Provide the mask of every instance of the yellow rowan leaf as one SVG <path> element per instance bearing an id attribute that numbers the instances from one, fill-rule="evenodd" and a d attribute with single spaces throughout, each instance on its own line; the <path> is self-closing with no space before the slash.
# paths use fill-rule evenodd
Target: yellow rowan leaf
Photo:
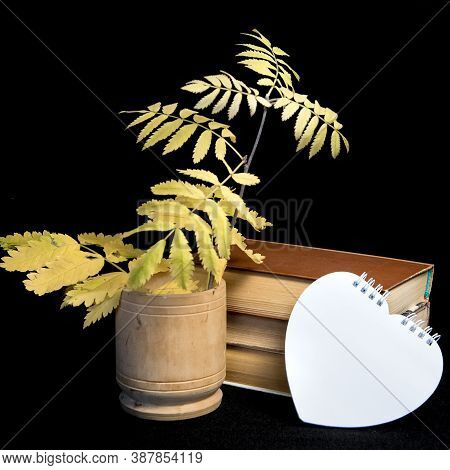
<path id="1" fill-rule="evenodd" d="M 340 135 L 343 141 L 346 148 L 347 153 L 349 152 L 350 146 L 350 145 L 346 137 L 341 134 Z"/>
<path id="2" fill-rule="evenodd" d="M 217 246 L 219 256 L 222 258 L 228 259 L 230 255 L 230 246 L 231 242 L 230 233 L 231 227 L 226 214 L 222 207 L 215 201 L 211 199 L 207 199 L 205 202 L 204 209 L 208 215 L 212 225 L 215 242 Z"/>
<path id="3" fill-rule="evenodd" d="M 257 103 L 258 103 L 257 99 L 254 95 L 248 94 L 247 97 L 247 101 L 250 113 L 250 116 L 253 116 L 255 113 L 257 109 Z"/>
<path id="4" fill-rule="evenodd" d="M 272 107 L 272 104 L 266 99 L 260 96 L 257 96 L 256 98 L 259 103 L 268 108 Z"/>
<path id="5" fill-rule="evenodd" d="M 233 228 L 231 234 L 231 244 L 235 245 L 245 253 L 251 260 L 257 264 L 263 263 L 265 256 L 255 252 L 247 247 L 246 242 L 245 244 L 245 239 L 242 234 L 238 232 L 236 228 Z"/>
<path id="6" fill-rule="evenodd" d="M 197 123 L 201 124 L 205 123 L 209 121 L 211 121 L 211 119 L 201 115 L 197 114 L 193 116 L 193 120 Z"/>
<path id="7" fill-rule="evenodd" d="M 209 89 L 211 85 L 205 82 L 199 80 L 195 80 L 195 81 L 190 82 L 185 85 L 180 89 L 193 93 L 202 93 Z"/>
<path id="8" fill-rule="evenodd" d="M 263 86 L 267 86 L 271 87 L 274 86 L 274 82 L 271 79 L 267 78 L 262 78 L 257 81 L 257 83 L 258 85 Z"/>
<path id="9" fill-rule="evenodd" d="M 217 102 L 213 108 L 212 113 L 213 114 L 215 114 L 223 110 L 226 106 L 230 98 L 232 93 L 231 90 L 227 90 Z"/>
<path id="10" fill-rule="evenodd" d="M 143 148 L 145 149 L 152 146 L 161 141 L 168 138 L 171 135 L 182 125 L 183 119 L 180 118 L 166 123 L 164 124 L 155 131 L 154 132 L 145 143 Z"/>
<path id="11" fill-rule="evenodd" d="M 203 78 L 205 78 L 209 81 L 216 87 L 220 87 L 221 85 L 221 83 L 219 79 L 216 75 L 210 75 Z"/>
<path id="12" fill-rule="evenodd" d="M 342 129 L 343 125 L 338 122 L 339 121 L 334 121 L 333 123 L 333 127 L 337 130 L 338 130 Z"/>
<path id="13" fill-rule="evenodd" d="M 142 114 L 130 123 L 126 128 L 128 129 L 138 124 L 140 124 L 148 120 L 154 116 L 156 114 L 153 112 L 145 112 Z"/>
<path id="14" fill-rule="evenodd" d="M 217 283 L 221 281 L 226 266 L 227 260 L 219 258 L 219 257 L 213 245 L 211 237 L 205 230 L 201 230 L 199 225 L 195 231 L 198 254 L 203 267 L 206 271 L 212 273 Z"/>
<path id="15" fill-rule="evenodd" d="M 160 200 L 153 199 L 147 202 L 138 207 L 137 212 L 140 215 L 145 215 L 151 218 L 158 214 L 170 215 L 189 216 L 190 212 L 187 208 L 178 202 L 172 199 Z M 200 192 L 195 194 L 201 194 Z"/>
<path id="16" fill-rule="evenodd" d="M 289 56 L 289 54 L 288 54 L 278 47 L 273 47 L 272 49 L 275 55 L 280 56 Z"/>
<path id="17" fill-rule="evenodd" d="M 331 139 L 331 147 L 332 157 L 335 158 L 339 155 L 341 146 L 339 133 L 335 130 L 332 132 Z"/>
<path id="18" fill-rule="evenodd" d="M 233 173 L 232 176 L 233 180 L 237 182 L 238 184 L 245 185 L 249 186 L 258 184 L 260 183 L 260 179 L 256 176 L 252 174 L 248 173 Z"/>
<path id="19" fill-rule="evenodd" d="M 212 130 L 222 129 L 225 128 L 229 128 L 230 126 L 226 124 L 220 123 L 215 121 L 211 121 L 208 123 L 208 127 Z"/>
<path id="20" fill-rule="evenodd" d="M 211 92 L 203 97 L 195 104 L 194 108 L 197 109 L 204 109 L 211 105 L 214 101 L 220 92 L 220 89 L 216 88 Z"/>
<path id="21" fill-rule="evenodd" d="M 247 48 L 259 51 L 267 53 L 267 49 L 253 44 L 243 44 L 241 43 L 236 45 L 241 46 L 242 46 Z"/>
<path id="22" fill-rule="evenodd" d="M 294 100 L 298 103 L 302 103 L 307 99 L 307 95 L 302 94 L 294 93 Z"/>
<path id="23" fill-rule="evenodd" d="M 326 107 L 324 117 L 325 122 L 329 123 L 329 124 L 333 122 L 337 119 L 338 115 L 338 114 Z"/>
<path id="24" fill-rule="evenodd" d="M 199 124 L 189 124 L 182 127 L 172 136 L 170 140 L 164 148 L 163 155 L 165 155 L 173 151 L 178 149 L 187 142 L 188 139 L 193 135 L 197 128 Z"/>
<path id="25" fill-rule="evenodd" d="M 275 63 L 275 60 L 268 53 L 261 51 L 251 50 L 246 50 L 235 55 L 239 57 L 244 57 L 262 59 L 271 62 Z"/>
<path id="26" fill-rule="evenodd" d="M 128 273 L 118 271 L 120 272 L 113 272 L 90 278 L 81 283 L 77 284 L 70 290 L 66 294 L 62 307 L 67 305 L 78 306 L 85 304 L 87 308 L 94 304 L 98 304 L 104 301 L 107 297 L 111 297 L 124 288 L 128 280 Z"/>
<path id="27" fill-rule="evenodd" d="M 152 193 L 156 195 L 163 195 L 161 196 L 169 195 L 182 196 L 200 199 L 204 198 L 202 191 L 197 188 L 193 185 L 189 183 L 180 181 L 170 180 L 169 181 L 155 185 L 151 189 Z"/>
<path id="28" fill-rule="evenodd" d="M 282 121 L 285 121 L 289 119 L 297 112 L 300 107 L 300 104 L 299 104 L 294 101 L 292 101 L 285 107 L 284 107 L 282 115 Z"/>
<path id="29" fill-rule="evenodd" d="M 242 101 L 242 94 L 238 93 L 236 93 L 232 102 L 228 110 L 228 119 L 230 120 L 234 118 L 237 114 L 239 111 L 240 105 Z"/>
<path id="30" fill-rule="evenodd" d="M 221 83 L 225 88 L 230 89 L 234 86 L 233 85 L 228 75 L 224 73 L 220 73 L 222 74 L 217 75 L 217 77 L 221 82 Z"/>
<path id="31" fill-rule="evenodd" d="M 310 158 L 311 158 L 319 152 L 323 146 L 325 142 L 327 133 L 328 125 L 325 123 L 323 123 L 317 132 L 313 142 L 310 148 L 309 157 Z"/>
<path id="32" fill-rule="evenodd" d="M 211 145 L 212 139 L 212 132 L 209 130 L 204 130 L 197 141 L 194 149 L 193 158 L 194 163 L 200 162 L 206 155 Z"/>
<path id="33" fill-rule="evenodd" d="M 225 160 L 226 150 L 226 142 L 224 138 L 220 138 L 216 140 L 215 149 L 215 154 L 217 158 L 218 159 L 223 161 Z"/>
<path id="34" fill-rule="evenodd" d="M 44 235 L 39 239 L 30 239 L 26 245 L 19 245 L 16 249 L 7 251 L 9 256 L 3 257 L 0 266 L 7 271 L 18 271 L 23 272 L 30 271 L 34 271 L 61 257 L 73 252 L 79 252 L 79 246 L 77 242 L 69 236 L 61 234 L 50 234 Z"/>
<path id="35" fill-rule="evenodd" d="M 178 105 L 178 103 L 172 103 L 174 104 L 167 105 L 162 108 L 162 112 L 165 114 L 170 115 L 174 113 Z"/>
<path id="36" fill-rule="evenodd" d="M 105 257 L 108 261 L 118 263 L 125 261 L 130 258 L 135 258 L 141 256 L 145 251 L 136 248 L 131 244 L 124 244 L 121 239 L 114 239 L 114 240 L 104 245 L 103 248 L 105 255 Z"/>
<path id="37" fill-rule="evenodd" d="M 203 181 L 208 182 L 214 185 L 220 185 L 220 182 L 218 178 L 215 174 L 211 172 L 206 170 L 192 169 L 187 169 L 185 170 L 176 170 L 180 173 Z"/>
<path id="38" fill-rule="evenodd" d="M 140 132 L 137 138 L 137 142 L 139 143 L 168 118 L 168 116 L 166 115 L 159 115 L 147 123 L 144 127 Z"/>
<path id="39" fill-rule="evenodd" d="M 90 325 L 105 317 L 113 311 L 119 305 L 121 297 L 121 290 L 111 297 L 106 299 L 102 302 L 89 308 L 87 314 L 84 319 L 83 329 Z"/>
<path id="40" fill-rule="evenodd" d="M 188 242 L 184 234 L 180 229 L 176 229 L 172 242 L 169 259 L 170 265 L 170 272 L 179 287 L 186 290 L 188 287 L 192 278 L 194 267 L 194 262 L 192 253 Z"/>
<path id="41" fill-rule="evenodd" d="M 35 272 L 29 273 L 24 283 L 26 289 L 40 295 L 58 290 L 63 287 L 75 284 L 97 274 L 102 268 L 104 264 L 103 258 L 98 255 L 79 251 L 71 250 L 55 260 L 47 263 L 45 267 L 40 268 Z"/>
<path id="42" fill-rule="evenodd" d="M 139 258 L 138 258 L 129 275 L 128 286 L 133 289 L 137 289 L 146 283 L 157 271 L 157 269 L 162 260 L 166 243 L 166 239 L 162 239 L 155 244 L 144 254 Z"/>
<path id="43" fill-rule="evenodd" d="M 261 33 L 256 29 L 255 28 L 251 30 L 255 33 L 256 33 L 258 39 L 266 46 L 271 49 L 272 47 L 270 41 Z"/>
<path id="44" fill-rule="evenodd" d="M 273 107 L 275 108 L 273 109 L 278 109 L 286 106 L 291 103 L 290 99 L 286 97 L 280 97 L 275 103 Z"/>
<path id="45" fill-rule="evenodd" d="M 45 236 L 51 234 L 45 230 L 43 233 L 39 232 L 28 232 L 28 231 L 23 234 L 15 233 L 11 235 L 8 235 L 4 237 L 0 237 L 0 247 L 6 250 L 20 246 L 27 245 L 29 241 L 34 240 L 38 241 Z"/>
<path id="46" fill-rule="evenodd" d="M 148 107 L 147 109 L 152 112 L 156 113 L 159 112 L 159 111 L 161 107 L 161 102 L 158 102 L 154 104 L 149 106 Z"/>
<path id="47" fill-rule="evenodd" d="M 270 63 L 266 61 L 253 59 L 249 59 L 247 60 L 238 62 L 245 65 L 245 67 L 261 75 L 266 76 L 273 78 L 275 78 L 275 74 L 271 71 L 269 67 Z M 250 61 L 254 60 L 253 61 L 255 62 L 248 62 Z"/>
<path id="48" fill-rule="evenodd" d="M 122 233 L 122 237 L 125 238 L 129 237 L 137 233 L 149 231 L 168 231 L 173 229 L 174 227 L 173 221 L 163 218 L 165 219 L 150 221 L 145 223 L 132 230 Z"/>
<path id="49" fill-rule="evenodd" d="M 301 138 L 297 147 L 297 152 L 301 150 L 309 144 L 314 134 L 314 132 L 319 122 L 319 118 L 317 116 L 313 116 L 306 128 Z"/>
<path id="50" fill-rule="evenodd" d="M 325 108 L 324 108 L 319 104 L 317 100 L 316 100 L 314 104 L 314 113 L 320 115 L 324 115 L 326 111 Z"/>
<path id="51" fill-rule="evenodd" d="M 295 129 L 295 138 L 297 141 L 301 137 L 308 122 L 311 117 L 312 113 L 309 108 L 302 108 L 302 109 L 298 115 L 296 120 Z"/>
<path id="52" fill-rule="evenodd" d="M 227 128 L 223 128 L 221 132 L 222 137 L 227 138 L 228 138 L 234 143 L 237 141 L 236 136 Z"/>
<path id="53" fill-rule="evenodd" d="M 191 110 L 187 108 L 183 108 L 185 109 L 180 110 L 179 115 L 182 119 L 184 119 L 188 118 L 193 115 L 197 113 L 197 111 Z"/>

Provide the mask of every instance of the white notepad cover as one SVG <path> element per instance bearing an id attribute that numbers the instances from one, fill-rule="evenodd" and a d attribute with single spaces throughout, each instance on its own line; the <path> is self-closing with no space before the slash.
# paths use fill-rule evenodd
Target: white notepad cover
<path id="1" fill-rule="evenodd" d="M 365 293 L 361 291 L 365 280 L 356 287 L 352 284 L 359 279 L 355 274 L 339 272 L 326 275 L 312 283 L 302 294 L 294 307 L 287 328 L 285 351 L 287 375 L 291 392 L 299 417 L 305 422 L 336 427 L 359 427 L 385 423 L 399 418 L 416 409 L 427 400 L 436 388 L 442 375 L 443 361 L 441 350 L 435 341 L 426 342 L 432 338 L 411 320 L 404 325 L 405 316 L 399 315 L 390 315 L 386 300 L 380 306 L 377 302 L 382 300 L 380 294 L 370 286 Z M 368 298 L 373 291 L 374 299 Z"/>

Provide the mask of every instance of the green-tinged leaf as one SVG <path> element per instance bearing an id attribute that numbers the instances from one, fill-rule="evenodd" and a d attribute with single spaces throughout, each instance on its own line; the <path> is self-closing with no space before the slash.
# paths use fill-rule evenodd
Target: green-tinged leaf
<path id="1" fill-rule="evenodd" d="M 316 128 L 319 122 L 319 118 L 317 116 L 313 116 L 306 128 L 301 138 L 297 147 L 297 152 L 301 150 L 307 146 L 310 142 L 314 134 Z"/>
<path id="2" fill-rule="evenodd" d="M 11 235 L 8 235 L 4 237 L 0 237 L 0 247 L 3 249 L 8 250 L 15 247 L 20 246 L 27 245 L 29 241 L 33 240 L 37 241 L 43 238 L 43 237 L 51 235 L 49 232 L 45 231 L 43 233 L 39 232 L 28 232 L 28 231 L 23 234 L 15 233 Z"/>
<path id="3" fill-rule="evenodd" d="M 256 176 L 252 174 L 248 173 L 234 173 L 236 174 L 232 174 L 232 176 L 233 180 L 237 182 L 238 184 L 252 186 L 250 185 L 255 185 L 260 183 L 260 179 Z"/>
<path id="4" fill-rule="evenodd" d="M 241 102 L 242 102 L 242 94 L 238 93 L 236 93 L 230 106 L 228 110 L 228 119 L 230 120 L 234 118 L 237 114 L 239 110 Z"/>
<path id="5" fill-rule="evenodd" d="M 212 139 L 212 132 L 209 130 L 204 130 L 197 141 L 194 149 L 193 158 L 194 163 L 200 162 L 206 155 L 211 145 Z"/>
<path id="6" fill-rule="evenodd" d="M 220 283 L 226 266 L 226 260 L 219 257 L 215 249 L 210 235 L 204 230 L 202 230 L 200 225 L 196 228 L 195 232 L 198 254 L 203 267 L 206 271 L 212 273 L 215 279 L 216 283 Z"/>
<path id="7" fill-rule="evenodd" d="M 319 152 L 323 146 L 325 142 L 327 133 L 328 125 L 324 122 L 319 129 L 316 134 L 313 142 L 310 148 L 309 157 L 310 158 L 311 158 Z"/>
<path id="8" fill-rule="evenodd" d="M 186 237 L 180 229 L 176 229 L 173 239 L 170 251 L 170 256 L 169 258 L 171 274 L 180 288 L 187 289 L 191 281 L 194 269 L 194 263 L 193 256 Z"/>
<path id="9" fill-rule="evenodd" d="M 226 214 L 223 209 L 218 203 L 211 199 L 205 200 L 205 210 L 207 213 L 212 225 L 215 242 L 217 246 L 219 256 L 222 258 L 229 259 L 230 253 L 231 236 L 230 233 L 231 227 Z"/>
<path id="10" fill-rule="evenodd" d="M 26 245 L 19 245 L 14 249 L 8 251 L 8 256 L 3 257 L 0 267 L 8 271 L 18 271 L 23 272 L 30 271 L 34 271 L 63 256 L 73 253 L 79 252 L 79 245 L 74 239 L 66 235 L 60 234 L 43 235 L 40 239 L 30 239 Z"/>
<path id="11" fill-rule="evenodd" d="M 206 170 L 192 169 L 187 169 L 185 170 L 177 170 L 179 173 L 190 176 L 197 179 L 207 182 L 208 182 L 214 185 L 220 185 L 220 182 L 218 178 L 215 174 L 211 172 Z"/>
<path id="12" fill-rule="evenodd" d="M 69 286 L 77 283 L 97 274 L 102 268 L 105 262 L 101 256 L 74 250 L 66 253 L 54 261 L 48 262 L 45 267 L 40 268 L 36 271 L 28 274 L 28 279 L 24 281 L 26 289 L 40 295 L 58 290 L 65 286 Z"/>
<path id="13" fill-rule="evenodd" d="M 70 290 L 66 294 L 62 307 L 69 305 L 74 306 L 79 306 L 83 304 L 87 307 L 89 307 L 94 304 L 98 304 L 104 301 L 107 297 L 111 297 L 124 288 L 128 280 L 128 273 L 122 272 L 113 272 L 90 278 L 81 283 L 77 284 Z"/>
<path id="14" fill-rule="evenodd" d="M 211 105 L 214 101 L 220 92 L 220 89 L 216 88 L 218 89 L 215 89 L 211 92 L 203 97 L 198 101 L 194 107 L 196 109 L 200 109 L 198 110 L 204 109 Z"/>
<path id="15" fill-rule="evenodd" d="M 180 147 L 184 145 L 195 132 L 199 124 L 187 124 L 182 127 L 173 135 L 168 143 L 164 148 L 163 155 L 165 155 L 180 148 Z"/>
<path id="16" fill-rule="evenodd" d="M 227 105 L 232 93 L 230 90 L 227 90 L 217 102 L 213 108 L 212 113 L 213 114 L 215 114 L 223 110 L 226 106 Z"/>
<path id="17" fill-rule="evenodd" d="M 90 325 L 105 317 L 109 314 L 119 305 L 121 297 L 121 291 L 113 295 L 112 297 L 108 298 L 99 304 L 91 307 L 88 310 L 88 312 L 84 319 L 83 329 Z"/>
<path id="18" fill-rule="evenodd" d="M 152 246 L 145 254 L 138 258 L 129 275 L 128 286 L 133 289 L 136 289 L 144 285 L 157 271 L 157 269 L 162 260 L 166 243 L 166 239 L 162 239 Z"/>
<path id="19" fill-rule="evenodd" d="M 297 141 L 301 137 L 308 122 L 312 115 L 312 111 L 307 108 L 302 108 L 302 109 L 298 115 L 296 120 L 295 127 L 294 132 L 295 130 L 295 138 Z"/>
<path id="20" fill-rule="evenodd" d="M 224 138 L 218 138 L 216 142 L 215 147 L 215 151 L 216 157 L 220 160 L 224 161 L 225 160 L 226 150 L 226 142 Z"/>
<path id="21" fill-rule="evenodd" d="M 333 130 L 331 137 L 331 147 L 332 157 L 335 158 L 339 155 L 341 146 L 339 133 L 335 130 Z"/>
<path id="22" fill-rule="evenodd" d="M 257 264 L 263 263 L 265 256 L 258 253 L 253 252 L 250 248 L 249 250 L 245 242 L 245 239 L 242 234 L 238 232 L 236 228 L 233 228 L 231 234 L 231 241 L 232 245 L 235 245 L 245 253 L 251 260 Z"/>

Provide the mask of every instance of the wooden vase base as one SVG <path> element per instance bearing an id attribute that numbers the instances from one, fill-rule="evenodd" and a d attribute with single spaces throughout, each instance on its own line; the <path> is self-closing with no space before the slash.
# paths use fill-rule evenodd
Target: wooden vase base
<path id="1" fill-rule="evenodd" d="M 176 404 L 148 403 L 140 403 L 123 392 L 120 393 L 119 400 L 124 410 L 128 413 L 143 419 L 163 421 L 172 421 L 189 419 L 205 415 L 215 410 L 220 406 L 223 396 L 222 392 L 219 388 L 211 395 L 193 402 L 182 404 Z"/>

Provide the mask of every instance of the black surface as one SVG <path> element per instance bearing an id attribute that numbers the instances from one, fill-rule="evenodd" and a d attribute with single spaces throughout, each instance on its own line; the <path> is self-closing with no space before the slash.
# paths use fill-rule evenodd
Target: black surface
<path id="1" fill-rule="evenodd" d="M 302 90 L 338 111 L 408 42 L 445 2 L 427 2 L 336 4 L 277 4 L 272 11 L 260 4 L 230 5 L 195 2 L 185 5 L 142 2 L 111 3 L 73 2 L 22 3 L 5 0 L 9 7 L 87 86 L 83 85 L 0 3 L 2 134 L 1 234 L 43 229 L 74 234 L 85 231 L 113 233 L 134 227 L 136 202 L 149 197 L 148 187 L 171 176 L 168 170 L 148 153 L 141 153 L 124 127 L 85 87 L 89 87 L 114 112 L 128 108 L 141 108 L 161 98 L 167 103 L 181 98 L 192 107 L 192 97 L 177 91 L 184 82 L 224 68 L 251 82 L 256 77 L 234 65 L 234 43 L 239 42 L 239 33 L 256 26 L 289 53 L 302 77 Z M 411 415 L 387 425 L 357 430 L 328 429 L 299 423 L 290 400 L 224 386 L 223 407 L 207 417 L 180 423 L 144 422 L 123 413 L 118 404 L 114 372 L 114 348 L 111 342 L 26 426 L 31 417 L 113 336 L 113 317 L 82 332 L 81 310 L 59 311 L 60 294 L 39 298 L 23 290 L 21 275 L 0 272 L 2 322 L 0 352 L 2 368 L 0 444 L 4 445 L 18 432 L 7 448 L 424 448 L 444 448 L 427 426 L 446 444 L 450 443 L 447 369 L 435 395 L 415 413 L 423 422 Z M 304 225 L 310 241 L 315 246 L 430 262 L 436 265 L 432 299 L 432 325 L 444 335 L 441 345 L 448 361 L 448 240 L 446 224 L 448 196 L 448 87 L 446 30 L 449 18 L 449 9 L 442 12 L 373 79 L 342 112 L 341 119 L 352 146 L 350 155 L 333 162 L 326 151 L 312 161 L 300 156 L 259 195 L 257 199 L 310 199 L 314 202 Z M 252 170 L 266 182 L 293 154 L 292 122 L 285 126 L 271 116 Z M 240 117 L 233 124 L 244 152 L 248 152 L 258 121 Z M 280 241 L 298 242 L 299 221 L 277 219 L 278 232 L 266 235 Z M 172 168 L 189 167 L 189 148 L 165 160 Z"/>

